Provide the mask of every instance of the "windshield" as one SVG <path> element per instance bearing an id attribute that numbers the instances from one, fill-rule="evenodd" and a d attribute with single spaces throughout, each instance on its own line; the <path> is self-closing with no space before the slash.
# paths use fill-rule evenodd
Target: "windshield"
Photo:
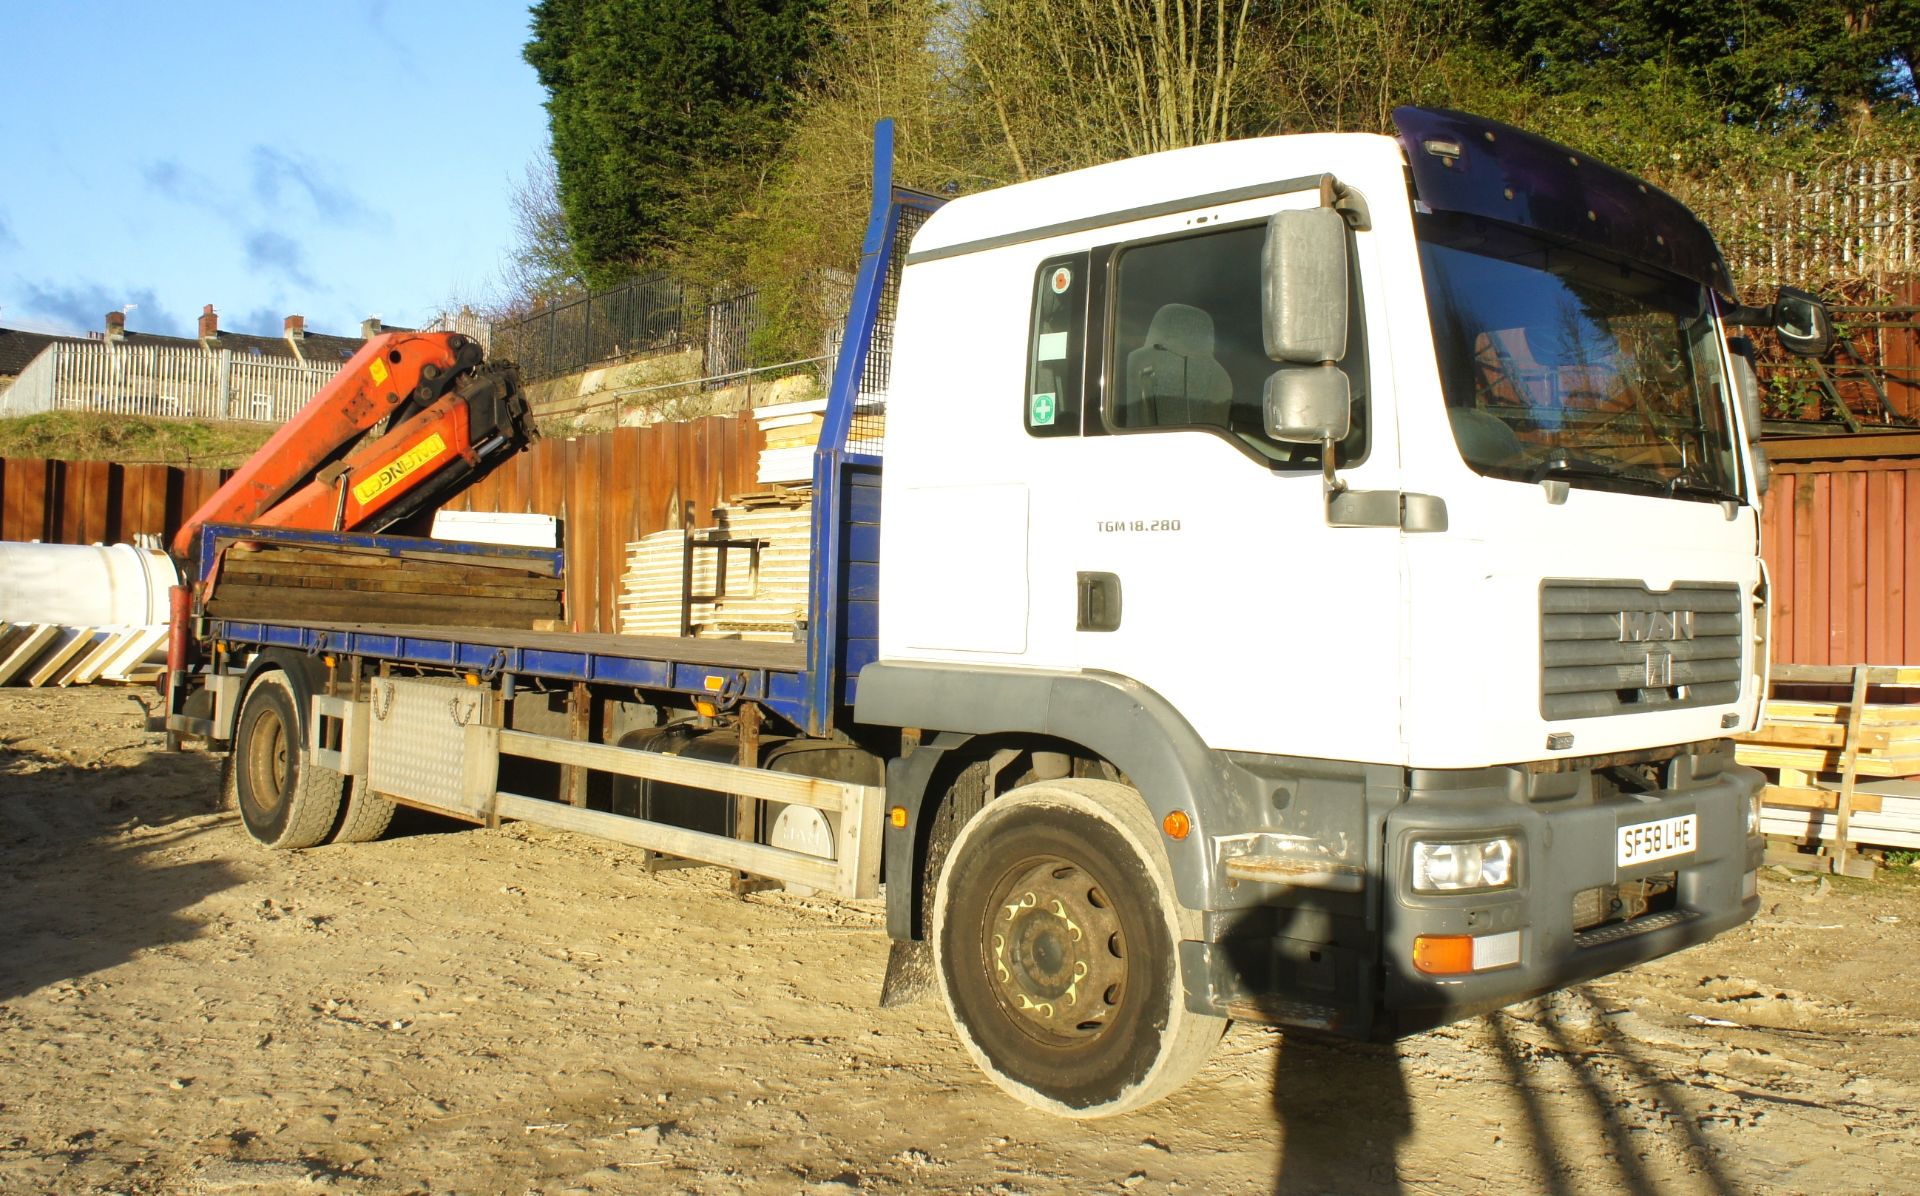
<path id="1" fill-rule="evenodd" d="M 1737 459 L 1726 402 L 1720 347 L 1704 287 L 1686 280 L 1610 261 L 1502 224 L 1457 215 L 1422 214 L 1416 223 L 1437 354 L 1454 437 L 1467 464 L 1484 475 L 1534 482 L 1556 477 L 1576 486 L 1709 500 L 1737 497 Z"/>

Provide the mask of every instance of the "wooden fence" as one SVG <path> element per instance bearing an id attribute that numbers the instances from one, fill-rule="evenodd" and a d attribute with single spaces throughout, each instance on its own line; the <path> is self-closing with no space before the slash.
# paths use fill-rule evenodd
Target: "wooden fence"
<path id="1" fill-rule="evenodd" d="M 101 461 L 69 461 L 0 457 L 0 540 L 82 544 L 127 542 L 142 534 L 170 536 L 218 487 L 229 473 L 214 469 L 189 469 L 160 465 L 123 465 Z"/>
<path id="2" fill-rule="evenodd" d="M 1920 433 L 1769 441 L 1767 447 L 1774 461 L 1774 481 L 1763 508 L 1763 553 L 1770 572 L 1774 611 L 1772 658 L 1781 664 L 1828 665 L 1920 663 L 1920 511 Z"/>
<path id="3" fill-rule="evenodd" d="M 711 527 L 713 509 L 737 494 L 753 491 L 762 436 L 751 417 L 711 417 L 683 423 L 665 423 L 570 439 L 541 440 L 447 504 L 445 509 L 547 514 L 559 517 L 563 531 L 567 581 L 566 609 L 572 630 L 612 633 L 619 631 L 617 602 L 628 544 L 649 533 L 676 527 Z"/>
<path id="4" fill-rule="evenodd" d="M 445 506 L 451 510 L 526 512 L 556 515 L 563 527 L 570 623 L 575 630 L 618 632 L 618 593 L 628 542 L 667 528 L 712 526 L 714 509 L 736 494 L 753 491 L 762 436 L 751 417 L 712 417 L 576 438 L 540 440 Z M 218 487 L 230 471 L 102 462 L 0 458 L 0 540 L 67 543 L 122 542 L 148 532 L 168 539 Z"/>

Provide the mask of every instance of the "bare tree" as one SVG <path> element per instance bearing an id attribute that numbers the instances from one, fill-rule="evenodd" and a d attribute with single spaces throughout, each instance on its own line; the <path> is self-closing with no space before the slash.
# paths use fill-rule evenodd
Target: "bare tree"
<path id="1" fill-rule="evenodd" d="M 524 313 L 540 303 L 584 290 L 584 281 L 576 262 L 564 212 L 559 201 L 556 167 L 550 151 L 544 149 L 526 165 L 523 176 L 514 183 L 508 199 L 513 210 L 515 244 L 503 269 L 501 301 L 496 305 L 496 316 Z"/>
<path id="2" fill-rule="evenodd" d="M 969 71 L 1018 177 L 1229 138 L 1243 132 L 1249 97 L 1244 88 L 1249 75 L 1260 73 L 1271 52 L 1272 40 L 1266 25 L 1251 18 L 1252 0 L 978 0 L 970 6 L 962 42 Z"/>

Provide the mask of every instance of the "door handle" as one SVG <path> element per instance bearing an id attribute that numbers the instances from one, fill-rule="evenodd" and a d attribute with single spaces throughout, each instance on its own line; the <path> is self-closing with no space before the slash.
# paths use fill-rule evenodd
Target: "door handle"
<path id="1" fill-rule="evenodd" d="M 1105 572 L 1078 572 L 1077 577 L 1077 610 L 1076 629 L 1082 631 L 1115 631 L 1121 623 L 1122 604 L 1121 583 L 1116 574 Z"/>

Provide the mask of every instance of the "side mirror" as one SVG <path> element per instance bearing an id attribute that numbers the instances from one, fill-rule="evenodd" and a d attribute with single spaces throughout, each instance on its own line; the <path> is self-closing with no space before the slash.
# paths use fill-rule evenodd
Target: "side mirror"
<path id="1" fill-rule="evenodd" d="M 1273 361 L 1306 365 L 1339 360 L 1346 355 L 1349 263 L 1346 221 L 1339 211 L 1330 207 L 1278 211 L 1269 220 L 1262 258 L 1263 333 L 1266 353 Z M 1268 384 L 1269 412 L 1273 389 Z"/>
<path id="2" fill-rule="evenodd" d="M 1266 433 L 1273 439 L 1287 443 L 1329 444 L 1345 439 L 1351 427 L 1351 402 L 1350 383 L 1345 372 L 1334 366 L 1292 366 L 1284 366 L 1269 376 L 1264 386 L 1263 411 Z"/>
<path id="3" fill-rule="evenodd" d="M 1780 287 L 1773 308 L 1774 328 L 1783 348 L 1793 355 L 1807 357 L 1823 357 L 1833 345 L 1833 334 L 1830 316 L 1821 300 L 1810 293 L 1789 287 Z"/>

